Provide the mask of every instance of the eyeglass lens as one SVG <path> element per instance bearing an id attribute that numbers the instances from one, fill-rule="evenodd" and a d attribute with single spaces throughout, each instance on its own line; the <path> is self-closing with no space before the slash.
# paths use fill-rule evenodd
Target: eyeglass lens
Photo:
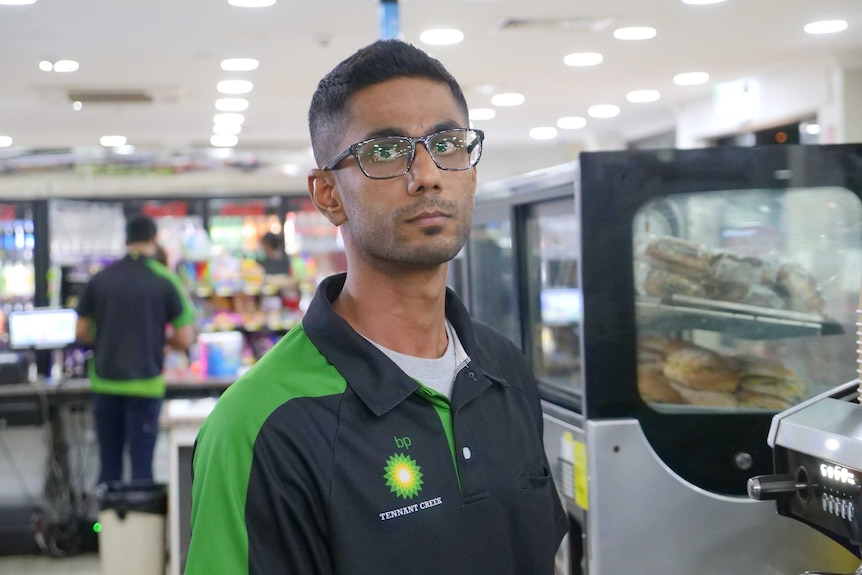
<path id="1" fill-rule="evenodd" d="M 414 144 L 410 139 L 398 137 L 374 139 L 363 144 L 356 151 L 360 166 L 367 175 L 373 178 L 394 177 L 406 173 L 414 153 Z M 453 130 L 434 134 L 425 141 L 426 147 L 438 168 L 449 170 L 460 170 L 467 169 L 474 165 L 478 159 L 481 149 L 478 143 L 478 134 L 472 130 Z"/>

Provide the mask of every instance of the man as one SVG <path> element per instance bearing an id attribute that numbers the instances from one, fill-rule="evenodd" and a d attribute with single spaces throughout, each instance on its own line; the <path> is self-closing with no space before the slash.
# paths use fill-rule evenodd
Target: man
<path id="1" fill-rule="evenodd" d="M 78 303 L 77 340 L 93 346 L 93 357 L 87 367 L 93 393 L 93 410 L 100 451 L 100 482 L 123 480 L 123 452 L 128 447 L 132 480 L 153 480 L 153 454 L 158 432 L 158 421 L 165 389 L 162 373 L 165 344 L 184 351 L 193 343 L 195 313 L 178 277 L 154 259 L 157 253 L 157 229 L 154 221 L 144 215 L 129 219 L 126 228 L 127 256 L 92 276 Z M 172 336 L 165 337 L 168 324 L 173 328 Z"/>
<path id="2" fill-rule="evenodd" d="M 345 60 L 318 84 L 308 117 L 317 165 L 308 176 L 309 192 L 319 211 L 342 230 L 348 271 L 322 281 L 302 322 L 223 395 L 198 436 L 194 458 L 192 533 L 186 573 L 396 574 L 552 574 L 554 554 L 567 527 L 543 449 L 541 409 L 535 381 L 519 350 L 494 330 L 472 321 L 455 294 L 445 288 L 447 264 L 464 245 L 470 226 L 483 133 L 468 128 L 467 106 L 458 84 L 438 61 L 403 41 L 378 41 Z"/>
<path id="3" fill-rule="evenodd" d="M 266 232 L 261 238 L 260 243 L 265 256 L 261 263 L 266 275 L 285 275 L 289 274 L 290 264 L 284 249 L 284 245 L 281 236 L 272 232 Z"/>

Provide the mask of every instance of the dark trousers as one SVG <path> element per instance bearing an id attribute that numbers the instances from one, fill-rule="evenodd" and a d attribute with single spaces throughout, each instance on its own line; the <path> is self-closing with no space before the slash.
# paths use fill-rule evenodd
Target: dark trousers
<path id="1" fill-rule="evenodd" d="M 159 429 L 158 424 L 163 398 L 148 398 L 94 393 L 93 398 L 93 407 L 96 431 L 100 450 L 100 469 L 99 482 L 123 480 L 123 461 L 124 449 L 128 447 L 132 480 L 153 480 L 153 455 Z"/>

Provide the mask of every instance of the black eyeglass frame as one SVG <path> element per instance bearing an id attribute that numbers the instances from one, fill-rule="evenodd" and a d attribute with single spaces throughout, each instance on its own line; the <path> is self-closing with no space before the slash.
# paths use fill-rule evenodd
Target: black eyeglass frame
<path id="1" fill-rule="evenodd" d="M 472 128 L 452 128 L 419 137 L 399 136 L 385 136 L 368 139 L 353 144 L 324 165 L 321 169 L 325 171 L 331 171 L 343 160 L 352 155 L 356 160 L 358 166 L 364 175 L 370 179 L 377 180 L 390 179 L 402 176 L 410 170 L 416 154 L 416 143 L 422 142 L 433 162 L 439 169 L 447 171 L 464 171 L 476 166 L 481 157 L 484 139 L 484 131 Z M 410 144 L 410 154 L 405 169 L 400 173 L 390 176 L 372 176 L 368 174 L 363 166 L 358 153 L 359 148 L 372 141 L 398 139 L 406 141 Z M 477 136 L 475 141 L 471 143 L 472 147 L 479 146 L 479 151 L 477 157 L 469 166 L 462 168 L 449 168 L 440 166 L 429 146 L 429 139 L 442 134 L 451 132 L 474 132 Z M 472 153 L 472 148 L 468 152 Z"/>

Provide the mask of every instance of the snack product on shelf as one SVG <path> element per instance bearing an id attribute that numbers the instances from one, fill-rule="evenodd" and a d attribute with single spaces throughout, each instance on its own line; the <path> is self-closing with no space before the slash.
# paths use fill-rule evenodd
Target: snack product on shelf
<path id="1" fill-rule="evenodd" d="M 667 379 L 663 374 L 660 365 L 650 364 L 638 366 L 638 388 L 642 398 L 647 402 L 678 404 L 685 402 L 679 392 L 672 387 Z"/>
<path id="2" fill-rule="evenodd" d="M 752 407 L 760 407 L 781 410 L 786 409 L 797 403 L 809 394 L 808 383 L 799 378 L 793 370 L 776 361 L 747 355 L 743 355 L 734 358 L 742 375 L 737 393 L 741 405 Z"/>
<path id="3" fill-rule="evenodd" d="M 824 314 L 824 303 L 816 278 L 797 263 L 781 263 L 765 258 L 747 256 L 722 249 L 711 249 L 703 245 L 669 236 L 649 236 L 637 244 L 635 272 L 638 289 L 645 295 L 667 298 L 677 295 L 807 313 Z"/>
<path id="4" fill-rule="evenodd" d="M 690 389 L 729 393 L 735 392 L 740 383 L 740 373 L 734 369 L 731 363 L 718 353 L 701 347 L 688 347 L 670 354 L 665 361 L 663 372 L 665 376 L 673 382 Z"/>
<path id="5" fill-rule="evenodd" d="M 726 407 L 738 407 L 739 405 L 736 394 L 728 392 L 690 388 L 677 382 L 670 381 L 669 383 L 684 399 L 686 403 L 699 406 Z"/>

